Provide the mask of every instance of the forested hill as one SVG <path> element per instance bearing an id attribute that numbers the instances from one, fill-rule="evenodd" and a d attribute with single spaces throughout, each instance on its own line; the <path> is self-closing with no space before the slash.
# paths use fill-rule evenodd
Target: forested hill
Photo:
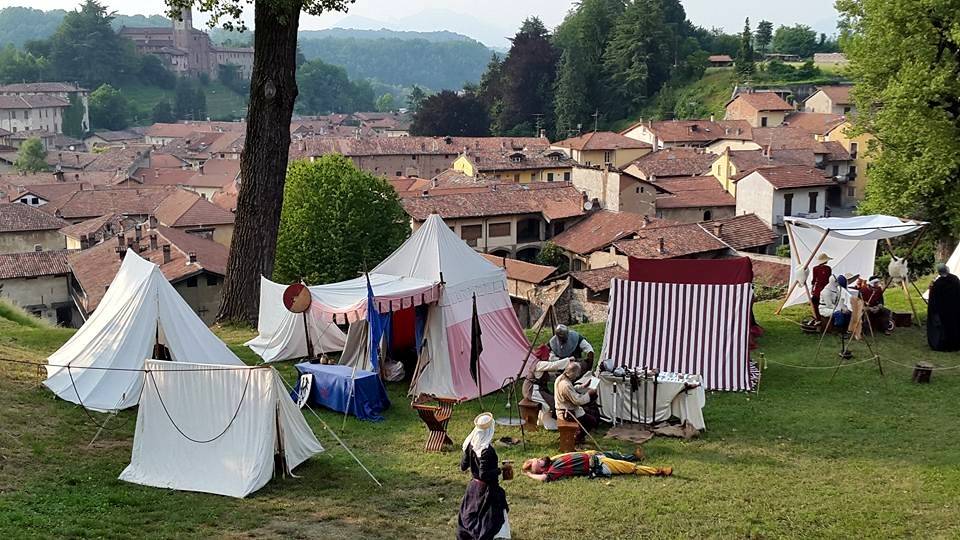
<path id="1" fill-rule="evenodd" d="M 419 85 L 433 90 L 461 88 L 466 83 L 477 83 L 494 53 L 481 43 L 471 40 L 433 42 L 423 39 L 382 38 L 376 39 L 341 38 L 328 37 L 320 39 L 300 39 L 300 49 L 307 59 L 320 59 L 327 63 L 344 67 L 352 79 L 374 79 L 388 84 L 404 86 Z"/>
<path id="2" fill-rule="evenodd" d="M 56 30 L 67 12 L 63 10 L 54 10 L 46 11 L 24 7 L 14 6 L 0 9 L 0 48 L 12 43 L 15 47 L 22 47 L 25 42 L 29 41 L 49 38 Z M 142 26 L 157 27 L 170 25 L 170 21 L 164 17 L 157 15 L 146 16 L 142 15 L 126 15 L 116 14 L 111 24 L 115 30 L 125 26 Z"/>
<path id="3" fill-rule="evenodd" d="M 420 39 L 432 42 L 467 41 L 474 41 L 473 39 L 465 35 L 445 30 L 427 32 L 390 30 L 385 28 L 377 30 L 346 28 L 331 28 L 320 30 L 303 30 L 298 33 L 300 40 L 311 39 L 336 38 L 376 39 L 387 39 L 394 38 L 408 40 Z"/>

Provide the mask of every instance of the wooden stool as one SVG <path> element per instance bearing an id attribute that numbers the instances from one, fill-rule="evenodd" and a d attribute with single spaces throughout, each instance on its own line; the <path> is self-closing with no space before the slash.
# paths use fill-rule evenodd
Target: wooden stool
<path id="1" fill-rule="evenodd" d="M 891 314 L 895 327 L 912 327 L 912 313 L 908 312 L 894 312 Z"/>
<path id="2" fill-rule="evenodd" d="M 431 405 L 418 400 L 411 404 L 428 429 L 428 436 L 425 446 L 425 451 L 432 452 L 438 452 L 444 450 L 453 443 L 447 433 L 447 425 L 452 413 L 456 401 L 451 400 L 437 399 L 438 405 Z"/>
<path id="3" fill-rule="evenodd" d="M 931 364 L 924 362 L 918 362 L 915 366 L 912 376 L 912 382 L 920 384 L 930 384 L 933 368 Z"/>
<path id="4" fill-rule="evenodd" d="M 558 412 L 557 419 L 557 423 L 559 434 L 559 449 L 561 453 L 573 452 L 575 450 L 577 433 L 580 431 L 580 425 L 574 420 L 568 420 L 563 413 Z"/>
<path id="5" fill-rule="evenodd" d="M 521 419 L 524 423 L 525 429 L 534 432 L 538 431 L 538 418 L 540 410 L 541 409 L 539 404 L 525 398 L 518 403 Z"/>

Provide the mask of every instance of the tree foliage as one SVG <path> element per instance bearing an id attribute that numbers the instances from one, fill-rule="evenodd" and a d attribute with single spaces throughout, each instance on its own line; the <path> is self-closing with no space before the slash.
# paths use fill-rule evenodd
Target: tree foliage
<path id="1" fill-rule="evenodd" d="M 774 35 L 772 41 L 772 47 L 775 52 L 783 54 L 793 54 L 805 58 L 812 57 L 814 53 L 818 51 L 817 33 L 807 25 L 799 24 L 791 26 L 779 26 Z"/>
<path id="2" fill-rule="evenodd" d="M 105 84 L 118 85 L 133 75 L 139 67 L 132 42 L 119 36 L 111 27 L 112 15 L 107 12 L 105 7 L 94 0 L 85 0 L 78 10 L 67 13 L 58 29 L 50 39 L 50 67 L 58 80 L 79 81 L 82 85 L 92 88 Z"/>
<path id="3" fill-rule="evenodd" d="M 319 60 L 304 62 L 297 71 L 297 80 L 300 91 L 296 107 L 299 114 L 318 114 L 341 113 L 373 110 L 375 106 L 375 94 L 370 84 L 366 81 L 351 81 L 344 67 L 331 65 Z"/>
<path id="4" fill-rule="evenodd" d="M 565 274 L 569 269 L 569 259 L 563 250 L 553 242 L 549 241 L 544 244 L 543 248 L 537 255 L 535 262 L 542 265 L 549 266 L 553 266 L 558 269 L 557 274 Z"/>
<path id="5" fill-rule="evenodd" d="M 206 100 L 206 94 L 201 84 L 194 80 L 186 78 L 179 78 L 176 84 L 174 100 L 174 114 L 177 119 L 186 120 L 205 120 L 207 115 Z"/>
<path id="6" fill-rule="evenodd" d="M 872 133 L 882 146 L 882 153 L 876 147 L 869 150 L 875 158 L 868 171 L 867 197 L 861 208 L 864 213 L 874 212 L 919 218 L 930 222 L 931 231 L 926 233 L 940 240 L 941 258 L 960 230 L 960 33 L 960 14 L 953 1 L 937 0 L 926 2 L 924 10 L 917 10 L 914 3 L 904 0 L 841 0 L 837 4 L 843 18 L 845 50 L 851 62 L 850 69 L 857 82 L 853 94 L 858 113 L 855 119 L 855 131 Z"/>
<path id="7" fill-rule="evenodd" d="M 48 165 L 45 160 L 47 153 L 42 144 L 40 138 L 30 138 L 22 143 L 18 151 L 14 166 L 17 171 L 21 173 L 34 173 L 48 170 Z"/>
<path id="8" fill-rule="evenodd" d="M 177 79 L 175 75 L 166 68 L 158 57 L 151 54 L 140 56 L 138 72 L 140 82 L 166 89 L 171 89 L 175 87 Z"/>
<path id="9" fill-rule="evenodd" d="M 155 104 L 151 112 L 151 118 L 154 123 L 174 123 L 177 119 L 168 100 L 161 100 Z"/>
<path id="10" fill-rule="evenodd" d="M 91 93 L 89 97 L 89 111 L 92 129 L 121 130 L 129 126 L 130 106 L 126 98 L 116 89 L 108 84 L 103 84 Z"/>
<path id="11" fill-rule="evenodd" d="M 410 130 L 412 135 L 439 136 L 482 136 L 489 135 L 490 123 L 487 109 L 480 98 L 474 92 L 465 92 L 461 95 L 452 91 L 445 90 L 439 93 L 427 97 L 414 115 Z"/>
<path id="12" fill-rule="evenodd" d="M 773 25 L 770 21 L 762 20 L 758 24 L 754 39 L 756 49 L 764 53 L 770 45 L 773 37 Z"/>
<path id="13" fill-rule="evenodd" d="M 426 92 L 420 87 L 416 85 L 413 85 L 406 98 L 408 108 L 414 112 L 417 112 L 420 108 L 427 96 Z"/>
<path id="14" fill-rule="evenodd" d="M 357 277 L 358 272 L 370 269 L 396 249 L 410 233 L 409 222 L 395 191 L 385 179 L 360 170 L 347 158 L 339 155 L 327 155 L 314 162 L 299 161 L 291 164 L 287 177 L 278 240 L 274 279 L 281 282 L 290 282 L 302 278 L 309 283 L 328 283 Z"/>
<path id="15" fill-rule="evenodd" d="M 69 95 L 70 106 L 64 110 L 62 120 L 62 132 L 68 136 L 76 138 L 82 138 L 89 129 L 84 120 L 85 107 L 80 97 L 76 93 Z"/>
<path id="16" fill-rule="evenodd" d="M 736 68 L 738 76 L 742 79 L 746 79 L 753 75 L 756 69 L 754 61 L 753 41 L 749 19 L 747 18 L 742 32 L 740 38 L 740 45 L 736 61 Z"/>
<path id="17" fill-rule="evenodd" d="M 385 93 L 378 97 L 376 103 L 376 110 L 380 112 L 390 112 L 394 107 L 394 99 L 393 95 L 389 93 Z"/>

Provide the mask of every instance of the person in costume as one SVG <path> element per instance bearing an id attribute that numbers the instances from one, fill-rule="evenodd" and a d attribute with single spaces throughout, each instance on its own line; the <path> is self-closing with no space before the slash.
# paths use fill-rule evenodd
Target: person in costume
<path id="1" fill-rule="evenodd" d="M 879 277 L 875 276 L 871 276 L 865 283 L 861 281 L 859 289 L 860 291 L 860 296 L 864 302 L 865 310 L 873 332 L 883 332 L 889 336 L 893 330 L 892 317 L 892 313 L 884 304 L 884 291 Z"/>
<path id="2" fill-rule="evenodd" d="M 493 414 L 483 413 L 476 417 L 473 430 L 464 441 L 462 447 L 463 452 L 460 465 L 461 471 L 470 471 L 472 477 L 467 486 L 459 511 L 457 533 L 458 540 L 491 540 L 511 537 L 508 516 L 508 505 L 505 492 L 499 484 L 501 473 L 497 454 L 492 445 L 495 430 Z"/>
<path id="3" fill-rule="evenodd" d="M 850 308 L 845 298 L 844 291 L 846 287 L 846 279 L 842 276 L 838 277 L 831 276 L 828 281 L 827 285 L 823 288 L 819 296 L 819 305 L 818 310 L 819 316 L 825 320 L 831 320 L 834 328 L 842 331 L 846 330 L 850 320 Z"/>
<path id="4" fill-rule="evenodd" d="M 931 350 L 948 352 L 960 350 L 960 278 L 950 272 L 946 265 L 941 263 L 937 265 L 938 277 L 930 284 L 928 305 L 927 338 Z"/>
<path id="5" fill-rule="evenodd" d="M 596 395 L 596 390 L 585 388 L 576 384 L 581 375 L 581 368 L 579 363 L 571 361 L 557 379 L 555 386 L 555 408 L 558 418 L 562 415 L 569 420 L 576 420 L 581 428 L 577 433 L 576 440 L 578 444 L 582 443 L 588 431 L 593 430 L 599 423 L 598 417 L 585 409 L 591 402 Z"/>
<path id="6" fill-rule="evenodd" d="M 827 286 L 833 274 L 832 267 L 828 264 L 832 259 L 827 253 L 820 253 L 815 260 L 816 264 L 812 270 L 811 295 L 811 301 L 814 306 L 819 306 L 821 293 Z"/>
<path id="7" fill-rule="evenodd" d="M 636 455 L 626 455 L 608 451 L 602 452 L 591 450 L 592 451 L 573 452 L 547 457 L 529 459 L 524 462 L 522 469 L 526 476 L 541 482 L 549 482 L 571 477 L 610 477 L 616 475 L 658 476 L 671 476 L 673 472 L 672 467 L 653 467 L 636 464 Z"/>
<path id="8" fill-rule="evenodd" d="M 561 324 L 556 327 L 554 335 L 548 342 L 548 346 L 551 354 L 550 360 L 569 360 L 576 361 L 581 364 L 582 373 L 587 373 L 593 370 L 594 357 L 595 355 L 593 347 L 585 338 L 575 331 L 571 330 L 566 326 Z"/>

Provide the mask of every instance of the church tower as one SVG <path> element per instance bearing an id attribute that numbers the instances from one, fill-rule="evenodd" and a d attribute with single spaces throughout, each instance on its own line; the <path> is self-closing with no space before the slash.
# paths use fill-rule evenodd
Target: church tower
<path id="1" fill-rule="evenodd" d="M 192 8 L 188 7 L 181 10 L 179 19 L 174 19 L 173 24 L 173 46 L 187 52 L 191 52 L 191 35 L 193 31 L 192 14 Z"/>

